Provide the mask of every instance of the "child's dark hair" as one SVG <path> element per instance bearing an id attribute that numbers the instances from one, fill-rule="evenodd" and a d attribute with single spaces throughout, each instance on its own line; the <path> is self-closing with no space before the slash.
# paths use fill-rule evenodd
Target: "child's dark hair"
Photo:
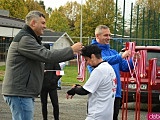
<path id="1" fill-rule="evenodd" d="M 94 54 L 98 59 L 101 58 L 101 49 L 96 45 L 89 45 L 84 47 L 83 46 L 82 52 L 82 56 L 91 58 L 91 55 Z"/>

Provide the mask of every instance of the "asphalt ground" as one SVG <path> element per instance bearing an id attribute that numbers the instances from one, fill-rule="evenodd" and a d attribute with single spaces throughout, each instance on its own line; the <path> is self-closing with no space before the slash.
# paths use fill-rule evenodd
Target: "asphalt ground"
<path id="1" fill-rule="evenodd" d="M 66 86 L 62 87 L 62 90 L 58 90 L 59 99 L 60 113 L 60 120 L 84 120 L 86 116 L 86 112 L 87 96 L 76 96 L 72 99 L 66 99 L 66 91 L 70 88 L 72 88 L 69 86 Z M 1 93 L 0 98 L 0 120 L 11 120 L 11 113 L 9 107 L 5 102 L 3 99 L 3 95 Z M 35 105 L 34 120 L 42 120 L 41 105 L 40 98 L 35 98 Z M 48 120 L 53 120 L 52 110 L 52 106 L 49 97 L 48 99 Z M 0 82 L 0 94 L 2 89 L 2 84 Z"/>
<path id="2" fill-rule="evenodd" d="M 66 99 L 66 91 L 72 87 L 68 86 L 62 86 L 62 89 L 60 90 L 58 90 L 59 99 L 60 113 L 60 120 L 85 120 L 86 115 L 87 101 L 87 96 L 83 96 L 75 95 L 73 99 Z M 0 120 L 11 120 L 11 113 L 8 105 L 4 102 L 2 94 L 0 96 Z M 35 107 L 34 120 L 42 120 L 41 105 L 40 98 L 36 98 L 35 101 Z M 127 120 L 135 120 L 135 113 L 136 115 L 134 108 L 136 104 L 134 103 L 129 103 L 128 106 L 127 116 Z M 145 104 L 146 105 L 141 105 L 143 109 L 140 112 L 140 120 L 147 120 L 146 116 L 147 114 L 147 105 Z M 48 101 L 48 120 L 53 120 L 52 110 L 52 106 L 49 98 Z M 122 120 L 122 110 L 121 108 L 119 115 L 119 120 Z M 2 88 L 2 83 L 0 83 L 0 94 L 1 92 Z M 160 111 L 160 107 L 158 107 L 155 109 Z M 126 115 L 124 114 L 123 116 L 123 120 L 124 119 Z M 125 113 L 125 111 L 123 112 Z"/>

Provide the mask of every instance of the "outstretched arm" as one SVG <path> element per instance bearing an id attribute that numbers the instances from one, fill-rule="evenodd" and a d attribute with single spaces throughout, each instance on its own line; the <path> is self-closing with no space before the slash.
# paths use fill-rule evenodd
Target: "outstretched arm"
<path id="1" fill-rule="evenodd" d="M 129 71 L 129 67 L 130 65 L 130 69 L 135 69 L 133 68 L 137 65 L 137 61 L 136 60 L 140 59 L 140 54 L 139 53 L 135 53 L 132 60 L 132 58 L 130 58 L 127 63 L 127 60 L 123 59 L 121 63 L 119 64 L 120 66 L 120 71 L 127 72 Z M 128 67 L 128 65 L 129 65 L 129 66 Z"/>
<path id="2" fill-rule="evenodd" d="M 130 50 L 127 50 L 121 54 L 118 54 L 118 53 L 114 51 L 115 53 L 115 55 L 107 56 L 102 57 L 104 61 L 105 60 L 106 61 L 111 65 L 117 64 L 122 62 L 123 59 L 129 56 L 130 56 L 131 52 Z"/>
<path id="3" fill-rule="evenodd" d="M 107 56 L 101 57 L 104 58 L 102 59 L 106 61 L 111 65 L 118 64 L 122 59 L 120 54 L 115 54 L 117 55 Z"/>
<path id="4" fill-rule="evenodd" d="M 81 85 L 77 84 L 73 86 L 72 89 L 68 90 L 66 96 L 67 99 L 71 98 L 72 100 L 72 98 L 75 94 L 82 95 L 86 95 L 90 93 L 91 92 L 89 92 L 82 87 Z"/>

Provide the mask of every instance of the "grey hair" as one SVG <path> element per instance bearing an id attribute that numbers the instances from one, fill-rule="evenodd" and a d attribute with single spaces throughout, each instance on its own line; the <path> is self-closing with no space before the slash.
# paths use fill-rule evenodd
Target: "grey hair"
<path id="1" fill-rule="evenodd" d="M 95 36 L 97 34 L 101 34 L 102 33 L 102 29 L 109 29 L 109 27 L 105 25 L 98 25 L 95 30 Z"/>
<path id="2" fill-rule="evenodd" d="M 39 19 L 37 18 L 41 17 L 45 18 L 44 14 L 42 12 L 34 10 L 35 11 L 30 11 L 26 16 L 25 22 L 28 26 L 29 24 L 32 19 Z"/>

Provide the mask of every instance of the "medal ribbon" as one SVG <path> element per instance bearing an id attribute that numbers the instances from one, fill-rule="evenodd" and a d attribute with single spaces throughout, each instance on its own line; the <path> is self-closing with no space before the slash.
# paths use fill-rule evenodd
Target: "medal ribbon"
<path id="1" fill-rule="evenodd" d="M 141 58 L 138 63 L 139 64 L 137 70 L 140 76 L 140 78 L 142 78 L 146 76 L 146 66 L 147 54 L 147 50 L 141 50 L 139 51 Z"/>
<path id="2" fill-rule="evenodd" d="M 132 72 L 129 62 L 130 59 L 132 59 L 132 61 L 133 61 L 133 57 L 135 53 L 135 42 L 126 42 L 126 50 L 130 50 L 131 52 L 130 58 L 129 56 L 127 59 L 127 61 L 130 73 L 132 79 L 133 77 L 133 75 L 136 67 L 137 61 L 137 58 L 135 62 L 134 61 L 133 63 L 134 69 L 133 67 L 133 72 Z"/>
<path id="3" fill-rule="evenodd" d="M 153 58 L 149 60 L 149 64 L 150 66 L 149 67 L 151 68 L 149 69 L 151 73 L 151 77 L 150 80 L 151 78 L 150 85 L 156 84 L 155 83 L 156 78 L 157 66 L 157 58 Z"/>
<path id="4" fill-rule="evenodd" d="M 85 71 L 86 67 L 85 64 L 85 60 L 83 56 L 79 54 L 77 54 L 77 58 L 78 70 L 78 76 L 77 77 L 78 81 L 83 82 L 84 82 L 85 78 Z"/>

